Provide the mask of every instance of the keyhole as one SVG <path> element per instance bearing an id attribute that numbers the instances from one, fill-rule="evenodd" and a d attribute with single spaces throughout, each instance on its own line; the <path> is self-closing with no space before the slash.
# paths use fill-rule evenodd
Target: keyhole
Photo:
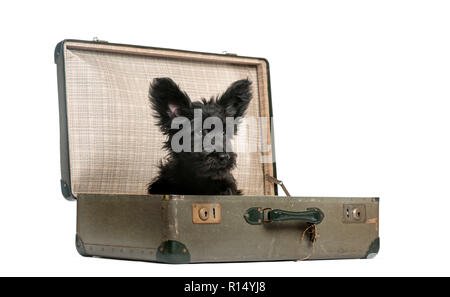
<path id="1" fill-rule="evenodd" d="M 353 209 L 353 217 L 357 220 L 359 220 L 361 217 L 361 213 L 359 209 L 358 208 L 354 208 L 356 209 Z"/>
<path id="2" fill-rule="evenodd" d="M 199 211 L 199 216 L 201 220 L 206 221 L 208 219 L 209 215 L 208 210 L 205 208 L 201 208 Z"/>

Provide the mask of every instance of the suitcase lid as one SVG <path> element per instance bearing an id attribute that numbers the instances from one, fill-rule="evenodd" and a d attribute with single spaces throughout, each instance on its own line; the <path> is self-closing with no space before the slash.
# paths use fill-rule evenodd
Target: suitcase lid
<path id="1" fill-rule="evenodd" d="M 233 172 L 239 187 L 245 195 L 277 195 L 276 185 L 266 180 L 265 175 L 276 176 L 269 74 L 269 65 L 266 59 L 224 54 L 217 54 L 109 43 L 101 41 L 64 40 L 57 45 L 55 51 L 55 62 L 57 66 L 60 121 L 61 183 L 63 196 L 70 200 L 76 199 L 77 194 L 117 194 L 140 195 L 147 193 L 147 186 L 158 173 L 157 163 L 167 155 L 162 148 L 164 137 L 157 126 L 149 103 L 148 94 L 150 82 L 156 77 L 171 77 L 194 101 L 219 95 L 234 81 L 247 78 L 252 81 L 253 97 L 245 117 L 254 120 L 251 125 L 241 124 L 235 142 L 256 149 L 238 152 L 237 167 Z"/>

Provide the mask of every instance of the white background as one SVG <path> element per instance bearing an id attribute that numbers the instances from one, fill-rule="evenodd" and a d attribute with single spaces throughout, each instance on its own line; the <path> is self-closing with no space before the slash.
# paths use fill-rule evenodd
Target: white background
<path id="1" fill-rule="evenodd" d="M 449 275 L 450 137 L 450 4 L 445 1 L 202 1 L 0 1 L 0 8 L 0 89 L 1 93 L 0 106 L 0 274 L 6 275 L 223 276 L 284 276 Z M 265 57 L 270 61 L 278 173 L 292 194 L 310 196 L 380 196 L 381 253 L 373 260 L 355 260 L 232 264 L 170 265 L 87 258 L 80 257 L 74 247 L 76 204 L 65 201 L 60 193 L 59 138 L 56 68 L 53 62 L 53 50 L 56 43 L 66 38 L 89 39 L 95 36 L 113 42 L 221 53 L 225 50 L 243 55 Z"/>

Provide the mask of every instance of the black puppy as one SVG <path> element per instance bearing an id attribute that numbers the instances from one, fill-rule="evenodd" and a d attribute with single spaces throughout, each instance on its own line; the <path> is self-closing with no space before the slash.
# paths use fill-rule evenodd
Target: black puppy
<path id="1" fill-rule="evenodd" d="M 186 93 L 182 91 L 171 78 L 155 78 L 150 86 L 149 98 L 161 131 L 169 137 L 163 146 L 169 153 L 167 161 L 159 164 L 159 175 L 148 185 L 148 193 L 155 194 L 220 195 L 242 195 L 241 191 L 237 189 L 236 181 L 230 171 L 236 166 L 236 153 L 227 150 L 227 145 L 236 132 L 239 120 L 245 113 L 252 97 L 250 88 L 251 82 L 247 79 L 236 81 L 219 97 L 196 102 L 192 102 Z M 185 125 L 173 125 L 175 120 L 180 120 L 189 127 L 188 138 L 180 141 L 177 135 Z M 217 130 L 214 124 L 205 124 L 209 116 L 219 120 L 223 129 Z M 173 143 L 175 139 L 186 149 L 182 151 L 174 150 Z M 213 146 L 203 145 L 204 137 L 209 137 Z M 194 113 L 196 117 L 201 114 L 201 122 L 194 118 Z M 195 143 L 194 139 L 200 140 L 200 148 Z M 235 121 L 230 127 L 230 119 Z"/>

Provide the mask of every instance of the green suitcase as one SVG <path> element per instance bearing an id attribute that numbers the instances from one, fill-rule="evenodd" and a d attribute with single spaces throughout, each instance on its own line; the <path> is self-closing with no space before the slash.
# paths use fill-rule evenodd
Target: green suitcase
<path id="1" fill-rule="evenodd" d="M 359 258 L 371 258 L 379 252 L 379 198 L 331 198 L 278 196 L 273 130 L 271 123 L 272 114 L 268 63 L 265 59 L 239 56 L 232 54 L 214 54 L 117 44 L 99 41 L 64 40 L 55 47 L 55 61 L 57 68 L 60 121 L 61 187 L 64 198 L 77 201 L 77 224 L 76 247 L 80 255 L 172 263 L 227 262 Z M 156 77 L 172 77 L 194 98 L 201 98 L 220 93 L 234 80 L 245 78 L 252 80 L 254 98 L 246 115 L 260 119 L 254 123 L 258 129 L 243 128 L 237 138 L 239 143 L 259 149 L 249 152 L 239 152 L 237 168 L 234 172 L 239 188 L 245 193 L 240 196 L 147 195 L 147 185 L 157 173 L 157 163 L 166 156 L 162 146 L 164 138 L 155 125 L 147 95 L 150 81 Z"/>

